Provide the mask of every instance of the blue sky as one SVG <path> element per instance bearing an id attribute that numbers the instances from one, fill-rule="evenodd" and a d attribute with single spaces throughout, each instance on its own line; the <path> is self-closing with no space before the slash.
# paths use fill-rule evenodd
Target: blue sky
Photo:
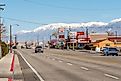
<path id="1" fill-rule="evenodd" d="M 14 27 L 13 29 L 14 33 L 21 30 L 31 30 L 36 28 L 40 26 L 40 25 L 54 23 L 62 22 L 63 23 L 78 23 L 83 22 L 96 21 L 109 22 L 113 19 L 117 18 L 121 18 L 121 5 L 120 7 L 121 0 L 0 0 L 0 3 L 5 3 L 6 5 L 5 9 L 6 10 L 2 11 L 2 15 L 5 19 L 4 20 L 7 27 L 9 27 L 10 24 L 17 24 L 21 25 L 19 27 L 15 26 Z M 32 21 L 30 22 L 34 22 L 33 23 L 21 22 L 19 22 L 23 20 L 26 21 Z M 19 19 L 16 21 L 14 21 L 6 18 Z M 39 23 L 37 24 L 35 23 Z"/>

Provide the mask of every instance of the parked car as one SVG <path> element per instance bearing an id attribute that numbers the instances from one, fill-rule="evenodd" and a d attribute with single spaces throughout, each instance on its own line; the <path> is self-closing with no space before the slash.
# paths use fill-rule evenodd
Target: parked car
<path id="1" fill-rule="evenodd" d="M 35 53 L 40 52 L 38 53 L 43 53 L 43 49 L 42 46 L 39 46 L 35 47 Z"/>
<path id="2" fill-rule="evenodd" d="M 17 46 L 14 46 L 11 48 L 16 49 L 17 49 Z"/>
<path id="3" fill-rule="evenodd" d="M 108 47 L 103 50 L 104 56 L 114 55 L 113 56 L 115 55 L 118 56 L 118 52 L 120 52 L 116 49 L 118 48 L 110 47 Z"/>

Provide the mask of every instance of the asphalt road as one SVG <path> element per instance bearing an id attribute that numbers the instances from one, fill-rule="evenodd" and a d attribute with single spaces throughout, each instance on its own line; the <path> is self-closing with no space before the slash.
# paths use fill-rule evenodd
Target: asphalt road
<path id="1" fill-rule="evenodd" d="M 45 52 L 43 53 L 37 53 L 35 54 L 33 49 L 27 49 L 29 50 L 23 49 L 19 49 L 20 54 L 18 54 L 19 59 L 22 70 L 24 76 L 24 80 L 27 81 L 121 81 L 121 57 L 114 57 L 110 56 L 108 57 L 97 55 L 93 55 L 86 53 L 70 51 L 54 50 L 45 50 Z M 27 63 L 25 62 L 26 60 L 27 62 Z M 22 54 L 22 58 L 21 56 Z"/>

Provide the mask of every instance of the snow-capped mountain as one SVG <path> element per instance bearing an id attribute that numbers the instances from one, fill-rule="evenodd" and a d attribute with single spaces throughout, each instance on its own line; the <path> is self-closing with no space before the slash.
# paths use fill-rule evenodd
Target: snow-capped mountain
<path id="1" fill-rule="evenodd" d="M 65 30 L 68 30 L 69 28 L 73 31 L 85 31 L 86 26 L 89 30 L 89 33 L 94 32 L 100 32 L 98 33 L 102 32 L 103 33 L 107 31 L 115 32 L 116 30 L 118 33 L 118 35 L 121 35 L 121 31 L 120 33 L 121 27 L 121 18 L 118 19 L 115 19 L 108 23 L 102 22 L 91 22 L 75 23 L 68 23 L 70 24 L 66 23 L 55 23 L 41 26 L 35 29 L 30 31 L 24 30 L 23 30 L 19 32 L 18 33 L 19 39 L 17 40 L 32 40 L 41 39 L 46 38 L 44 39 L 49 39 L 50 35 L 54 32 L 56 32 L 58 28 L 65 28 Z"/>

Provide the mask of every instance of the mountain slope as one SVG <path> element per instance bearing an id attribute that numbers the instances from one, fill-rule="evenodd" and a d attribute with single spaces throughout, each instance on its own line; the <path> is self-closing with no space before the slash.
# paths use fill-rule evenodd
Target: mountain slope
<path id="1" fill-rule="evenodd" d="M 70 27 L 71 31 L 85 31 L 85 28 L 88 28 L 89 29 L 89 33 L 93 32 L 97 32 L 101 33 L 101 32 L 103 33 L 109 31 L 114 32 L 114 35 L 116 30 L 118 33 L 118 35 L 121 35 L 121 31 L 120 33 L 121 27 L 121 18 L 118 19 L 113 20 L 109 23 L 101 22 L 92 22 L 76 23 L 69 23 L 71 24 L 63 23 L 56 23 L 45 25 L 42 26 L 35 29 L 31 31 L 21 30 L 23 31 L 18 32 L 18 40 L 23 40 L 25 41 L 32 40 L 34 41 L 38 39 L 41 40 L 43 40 L 43 38 L 49 40 L 51 34 L 56 31 L 59 29 L 57 28 L 63 28 L 61 27 L 65 28 L 66 31 L 64 32 L 68 32 L 67 31 Z"/>

